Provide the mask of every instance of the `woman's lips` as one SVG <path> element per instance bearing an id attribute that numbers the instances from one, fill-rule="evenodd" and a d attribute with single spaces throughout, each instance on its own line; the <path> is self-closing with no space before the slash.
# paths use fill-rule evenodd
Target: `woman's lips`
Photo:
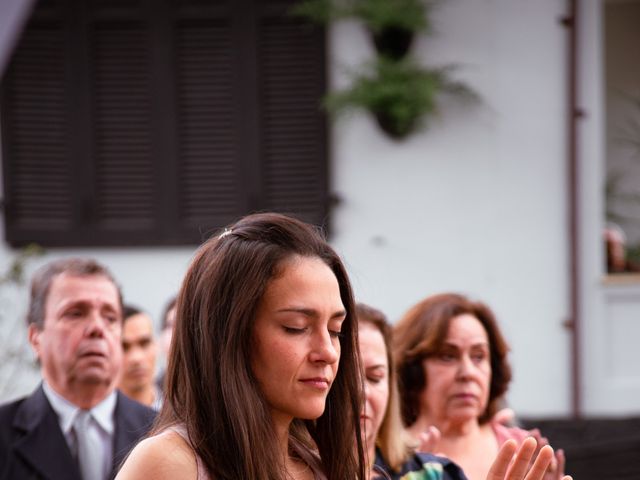
<path id="1" fill-rule="evenodd" d="M 329 389 L 331 383 L 328 379 L 321 377 L 316 377 L 312 378 L 301 379 L 300 382 L 310 387 L 320 390 L 324 391 Z"/>
<path id="2" fill-rule="evenodd" d="M 477 397 L 473 394 L 469 393 L 461 393 L 459 394 L 454 394 L 453 397 L 455 400 L 466 401 L 475 401 Z"/>

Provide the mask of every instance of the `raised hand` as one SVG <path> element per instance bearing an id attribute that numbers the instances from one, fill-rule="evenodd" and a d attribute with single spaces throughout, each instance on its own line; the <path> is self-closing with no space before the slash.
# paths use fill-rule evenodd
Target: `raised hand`
<path id="1" fill-rule="evenodd" d="M 487 476 L 487 480 L 546 480 L 545 476 L 548 468 L 554 458 L 554 453 L 552 448 L 548 445 L 544 445 L 539 451 L 536 457 L 537 445 L 536 439 L 528 437 L 518 449 L 515 440 L 509 440 L 503 444 Z M 563 475 L 557 479 L 561 480 L 573 480 L 570 476 Z"/>
<path id="2" fill-rule="evenodd" d="M 419 434 L 418 438 L 419 442 L 418 449 L 419 452 L 431 453 L 439 455 L 436 451 L 441 437 L 440 431 L 434 426 L 429 426 L 427 430 Z"/>
<path id="3" fill-rule="evenodd" d="M 560 480 L 564 477 L 565 459 L 563 449 L 557 450 L 548 467 L 543 480 Z M 537 442 L 537 448 L 536 452 L 539 452 L 542 447 L 549 444 L 547 437 L 543 437 L 539 429 L 533 429 L 528 432 Z"/>

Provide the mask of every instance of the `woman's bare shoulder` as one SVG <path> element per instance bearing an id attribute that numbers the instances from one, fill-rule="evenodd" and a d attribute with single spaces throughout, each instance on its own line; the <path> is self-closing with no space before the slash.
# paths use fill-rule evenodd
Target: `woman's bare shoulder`
<path id="1" fill-rule="evenodd" d="M 168 430 L 143 440 L 133 449 L 117 475 L 116 480 L 136 480 L 141 479 L 146 480 L 150 478 L 159 480 L 179 478 L 184 479 L 197 479 L 198 470 L 195 453 L 182 437 L 174 431 Z"/>

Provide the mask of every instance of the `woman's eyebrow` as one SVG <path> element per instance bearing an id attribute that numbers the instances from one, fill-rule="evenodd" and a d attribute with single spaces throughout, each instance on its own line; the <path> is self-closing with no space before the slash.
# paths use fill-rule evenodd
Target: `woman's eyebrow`
<path id="1" fill-rule="evenodd" d="M 299 313 L 303 315 L 308 317 L 313 318 L 319 317 L 319 312 L 315 309 L 304 307 L 286 307 L 281 309 L 277 310 L 277 313 Z M 341 310 L 334 312 L 331 316 L 332 319 L 340 318 L 346 316 L 346 310 Z"/>

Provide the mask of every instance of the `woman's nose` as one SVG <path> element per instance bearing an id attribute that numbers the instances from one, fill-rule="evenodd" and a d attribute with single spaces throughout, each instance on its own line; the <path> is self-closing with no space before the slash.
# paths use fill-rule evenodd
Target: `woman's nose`
<path id="1" fill-rule="evenodd" d="M 328 332 L 317 335 L 311 354 L 311 360 L 315 362 L 323 362 L 329 364 L 335 363 L 339 358 L 339 350 L 334 344 L 334 340 Z"/>
<path id="2" fill-rule="evenodd" d="M 460 359 L 458 366 L 458 378 L 467 378 L 473 374 L 475 366 L 469 356 L 463 355 Z"/>
<path id="3" fill-rule="evenodd" d="M 363 384 L 364 385 L 363 390 L 364 388 L 364 393 L 365 399 L 367 402 L 367 404 L 371 394 L 371 391 L 372 393 L 371 387 L 367 381 L 365 380 Z"/>

